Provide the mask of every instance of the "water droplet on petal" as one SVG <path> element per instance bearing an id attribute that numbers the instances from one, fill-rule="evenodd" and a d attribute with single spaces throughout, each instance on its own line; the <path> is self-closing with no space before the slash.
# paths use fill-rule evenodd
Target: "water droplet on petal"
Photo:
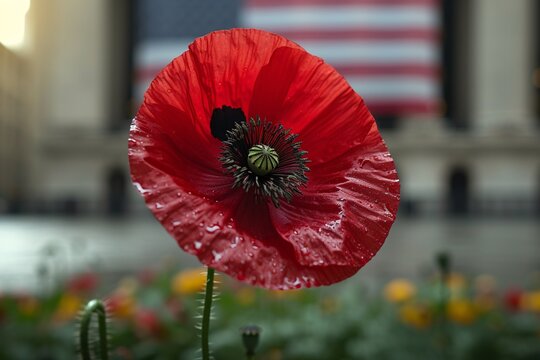
<path id="1" fill-rule="evenodd" d="M 194 244 L 195 249 L 200 249 L 202 247 L 202 243 L 199 241 L 195 241 Z"/>
<path id="2" fill-rule="evenodd" d="M 217 252 L 214 249 L 212 252 L 213 256 L 213 261 L 215 262 L 219 262 L 217 261 L 221 260 L 222 256 L 223 256 L 222 254 Z"/>
<path id="3" fill-rule="evenodd" d="M 208 226 L 206 227 L 206 231 L 209 233 L 213 233 L 221 229 L 221 227 L 217 225 L 212 225 L 214 226 Z"/>

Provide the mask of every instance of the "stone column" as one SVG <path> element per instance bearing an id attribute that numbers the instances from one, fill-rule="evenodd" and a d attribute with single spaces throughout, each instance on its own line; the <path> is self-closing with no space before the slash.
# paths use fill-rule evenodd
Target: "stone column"
<path id="1" fill-rule="evenodd" d="M 108 119 L 108 72 L 109 60 L 107 56 L 108 47 L 107 0 L 48 0 L 46 1 L 33 1 L 31 10 L 33 14 L 35 37 L 33 55 L 39 89 L 40 99 L 38 105 L 41 128 L 47 131 L 77 130 L 100 130 Z"/>
<path id="2" fill-rule="evenodd" d="M 472 128 L 482 132 L 501 129 L 529 130 L 533 125 L 533 105 L 532 101 L 533 91 L 531 80 L 532 61 L 534 53 L 533 13 L 534 7 L 533 0 L 474 0 L 472 23 L 472 46 L 471 53 L 472 57 L 470 79 L 463 79 L 472 87 L 471 115 Z"/>

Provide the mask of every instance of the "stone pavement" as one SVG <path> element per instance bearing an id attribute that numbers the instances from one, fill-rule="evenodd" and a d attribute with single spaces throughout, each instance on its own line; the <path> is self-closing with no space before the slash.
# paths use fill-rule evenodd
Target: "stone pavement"
<path id="1" fill-rule="evenodd" d="M 0 218 L 0 291 L 33 291 L 43 285 L 37 275 L 39 269 L 45 269 L 60 277 L 79 271 L 90 270 L 107 273 L 136 273 L 145 268 L 158 266 L 166 260 L 187 267 L 198 265 L 196 258 L 184 253 L 149 214 L 123 219 L 110 219 L 94 217 L 4 217 Z M 420 218 L 401 218 L 396 222 L 386 243 L 374 259 L 351 280 L 368 282 L 401 277 L 415 278 L 430 275 L 434 270 L 433 255 L 441 250 L 449 251 L 453 258 L 455 266 L 459 271 L 471 275 L 490 274 L 495 276 L 503 286 L 516 285 L 525 285 L 535 272 L 540 272 L 540 221 L 534 218 L 496 219 L 478 218 L 468 219 Z"/>

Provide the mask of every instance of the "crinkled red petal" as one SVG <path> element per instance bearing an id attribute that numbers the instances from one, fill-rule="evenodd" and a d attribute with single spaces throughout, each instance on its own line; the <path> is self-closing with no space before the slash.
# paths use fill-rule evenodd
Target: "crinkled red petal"
<path id="1" fill-rule="evenodd" d="M 272 211 L 273 222 L 281 237 L 288 240 L 294 248 L 298 262 L 307 266 L 311 265 L 331 263 L 337 265 L 362 267 L 373 257 L 383 244 L 395 219 L 399 202 L 399 182 L 393 161 L 375 126 L 365 139 L 365 144 L 357 147 L 328 163 L 313 166 L 308 185 L 303 191 L 303 195 L 294 198 L 292 202 Z"/>
<path id="2" fill-rule="evenodd" d="M 169 64 L 153 82 L 130 131 L 129 152 L 132 178 L 153 213 L 184 250 L 195 255 L 205 264 L 243 281 L 268 288 L 285 289 L 332 284 L 353 275 L 380 247 L 395 216 L 399 189 L 394 167 L 372 119 L 362 101 L 333 69 L 286 39 L 266 32 L 249 29 L 216 32 L 196 40 L 186 52 Z M 257 203 L 241 189 L 231 189 L 232 177 L 223 174 L 218 159 L 221 142 L 211 136 L 210 119 L 213 110 L 224 105 L 239 108 L 252 115 L 258 115 L 283 124 L 299 134 L 313 163 L 305 193 L 279 209 L 265 203 Z"/>
<path id="3" fill-rule="evenodd" d="M 256 83 L 249 112 L 250 116 L 256 116 L 280 123 L 286 128 L 291 128 L 293 133 L 299 134 L 299 139 L 302 143 L 302 149 L 307 151 L 312 164 L 325 163 L 359 145 L 363 144 L 364 138 L 372 128 L 374 121 L 362 99 L 338 72 L 319 58 L 299 49 L 284 47 L 275 50 L 269 63 L 261 71 Z"/>

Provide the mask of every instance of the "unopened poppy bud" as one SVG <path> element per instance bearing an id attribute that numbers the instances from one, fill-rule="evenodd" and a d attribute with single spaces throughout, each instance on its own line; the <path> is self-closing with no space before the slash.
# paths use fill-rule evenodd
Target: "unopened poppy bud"
<path id="1" fill-rule="evenodd" d="M 246 355 L 249 357 L 254 356 L 257 347 L 259 342 L 259 336 L 261 331 L 260 327 L 254 325 L 250 325 L 242 328 L 241 329 L 243 343 L 246 350 Z"/>
<path id="2" fill-rule="evenodd" d="M 278 166 L 279 162 L 279 156 L 277 152 L 271 147 L 267 145 L 262 144 L 258 144 L 251 147 L 248 152 L 248 166 L 256 175 L 263 176 L 271 172 Z"/>
<path id="3" fill-rule="evenodd" d="M 445 252 L 440 252 L 442 253 L 437 254 L 436 261 L 440 271 L 443 276 L 447 276 L 450 272 L 450 256 L 449 254 Z"/>

